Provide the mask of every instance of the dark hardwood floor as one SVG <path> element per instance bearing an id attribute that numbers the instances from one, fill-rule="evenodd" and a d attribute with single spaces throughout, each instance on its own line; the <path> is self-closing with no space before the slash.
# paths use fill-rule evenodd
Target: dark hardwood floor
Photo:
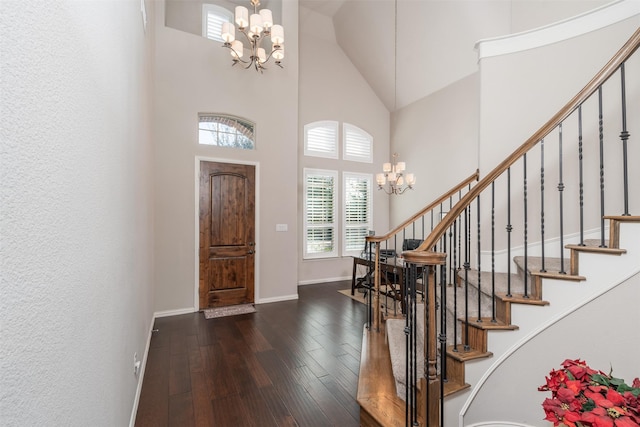
<path id="1" fill-rule="evenodd" d="M 338 426 L 359 426 L 359 409 L 356 398 L 363 327 L 366 321 L 366 306 L 339 294 L 337 290 L 350 288 L 348 281 L 299 287 L 299 300 L 256 305 L 257 313 L 207 320 L 199 313 L 157 319 L 150 346 L 135 426 Z"/>

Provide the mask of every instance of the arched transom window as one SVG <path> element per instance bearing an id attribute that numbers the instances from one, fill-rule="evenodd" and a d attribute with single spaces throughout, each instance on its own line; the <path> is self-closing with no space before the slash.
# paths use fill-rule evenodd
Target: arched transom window
<path id="1" fill-rule="evenodd" d="M 251 150 L 255 149 L 255 123 L 243 118 L 229 115 L 202 113 L 199 114 L 199 144 L 236 148 Z"/>

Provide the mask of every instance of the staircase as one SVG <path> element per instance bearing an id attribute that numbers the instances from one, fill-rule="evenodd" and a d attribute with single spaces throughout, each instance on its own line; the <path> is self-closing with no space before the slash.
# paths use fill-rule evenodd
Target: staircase
<path id="1" fill-rule="evenodd" d="M 393 247 L 421 222 L 424 242 L 417 250 L 402 253 L 406 280 L 401 286 L 407 309 L 404 317 L 396 319 L 383 315 L 376 295 L 371 309 L 372 319 L 364 332 L 358 400 L 361 406 L 361 424 L 365 426 L 407 425 L 448 426 L 497 421 L 543 425 L 540 404 L 545 397 L 536 390 L 550 370 L 567 358 L 584 357 L 571 351 L 581 348 L 580 342 L 567 347 L 564 338 L 547 351 L 536 350 L 536 357 L 521 358 L 533 341 L 541 339 L 556 326 L 556 322 L 593 303 L 626 281 L 636 279 L 640 270 L 640 216 L 630 214 L 630 207 L 640 196 L 640 173 L 632 166 L 640 157 L 640 144 L 629 145 L 630 135 L 640 132 L 638 116 L 627 119 L 627 111 L 638 111 L 640 61 L 634 53 L 640 45 L 640 28 L 603 69 L 561 110 L 475 186 L 453 189 L 386 236 L 369 236 L 377 261 L 382 248 Z M 583 177 L 583 158 L 599 158 L 599 182 L 593 184 Z M 602 94 L 621 90 L 620 105 L 614 109 L 602 107 Z M 621 123 L 619 139 L 614 143 L 603 133 L 603 123 Z M 598 126 L 583 127 L 583 111 L 598 111 Z M 640 353 L 636 324 L 630 328 L 629 351 Z M 640 294 L 635 301 L 623 301 L 619 306 L 632 313 L 640 305 Z M 444 218 L 425 230 L 425 219 L 435 212 Z M 594 312 L 594 321 L 605 321 L 608 308 Z M 606 349 L 606 337 L 594 344 Z M 566 160 L 567 150 L 580 155 Z M 514 360 L 528 360 L 520 366 L 512 366 Z M 566 170 L 580 172 L 571 176 L 563 175 Z M 599 141 L 592 148 L 584 141 Z M 550 146 L 558 156 L 548 156 Z M 511 369 L 514 377 L 503 375 Z M 503 250 L 495 250 L 497 240 Z M 633 96 L 626 93 L 633 86 Z"/>

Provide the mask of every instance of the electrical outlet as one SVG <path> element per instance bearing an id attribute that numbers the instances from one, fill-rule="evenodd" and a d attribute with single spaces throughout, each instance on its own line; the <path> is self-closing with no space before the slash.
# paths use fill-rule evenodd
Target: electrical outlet
<path id="1" fill-rule="evenodd" d="M 137 376 L 139 375 L 141 365 L 141 361 L 138 360 L 138 356 L 137 353 L 138 352 L 134 353 L 134 375 Z"/>

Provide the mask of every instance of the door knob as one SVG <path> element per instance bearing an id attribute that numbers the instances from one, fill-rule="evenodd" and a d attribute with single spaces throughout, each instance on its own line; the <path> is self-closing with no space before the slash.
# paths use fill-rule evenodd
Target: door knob
<path id="1" fill-rule="evenodd" d="M 249 250 L 248 253 L 250 255 L 255 253 L 255 251 L 253 250 Z"/>

